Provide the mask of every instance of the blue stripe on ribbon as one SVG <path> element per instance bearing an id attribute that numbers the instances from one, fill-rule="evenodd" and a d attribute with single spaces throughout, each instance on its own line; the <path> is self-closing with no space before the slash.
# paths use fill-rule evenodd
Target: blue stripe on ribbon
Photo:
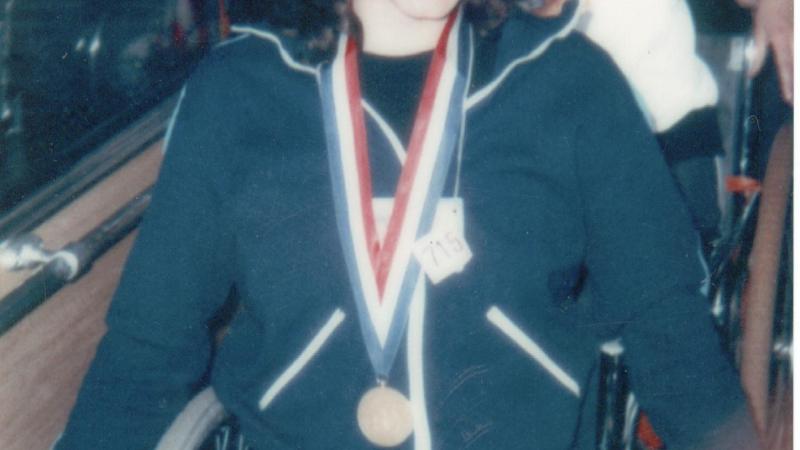
<path id="1" fill-rule="evenodd" d="M 463 93 L 466 88 L 466 70 L 462 70 L 462 61 L 466 62 L 463 67 L 468 67 L 467 58 L 461 57 L 467 54 L 463 48 L 459 48 L 459 68 L 454 84 L 447 116 L 445 120 L 445 129 L 432 176 L 422 215 L 416 235 L 417 239 L 430 231 L 450 168 L 458 139 L 462 116 L 463 100 Z M 401 286 L 396 313 L 393 318 L 386 344 L 387 349 L 384 353 L 383 366 L 390 368 L 394 360 L 406 327 L 410 308 L 410 304 L 421 268 L 416 260 L 412 255 Z M 459 46 L 468 45 L 468 38 L 459 40 Z M 461 27 L 460 32 L 469 27 Z"/>
<path id="2" fill-rule="evenodd" d="M 337 224 L 351 286 L 355 300 L 360 325 L 370 361 L 379 376 L 388 377 L 388 368 L 384 369 L 384 365 L 378 338 L 370 319 L 365 296 L 361 285 L 356 258 L 348 214 L 346 190 L 344 181 L 335 105 L 333 97 L 333 69 L 332 64 L 327 64 L 320 70 L 320 92 L 327 144 Z"/>

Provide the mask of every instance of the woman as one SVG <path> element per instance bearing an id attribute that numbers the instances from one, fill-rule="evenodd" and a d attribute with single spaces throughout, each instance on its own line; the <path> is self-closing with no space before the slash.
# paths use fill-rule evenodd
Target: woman
<path id="1" fill-rule="evenodd" d="M 742 404 L 734 372 L 719 352 L 700 288 L 704 275 L 687 216 L 640 112 L 612 64 L 581 38 L 569 34 L 577 5 L 569 4 L 563 18 L 541 22 L 500 2 L 459 5 L 457 0 L 353 0 L 352 13 L 340 7 L 352 31 L 336 40 L 334 56 L 325 56 L 325 37 L 311 41 L 324 62 L 314 67 L 298 58 L 312 47 L 262 29 L 238 28 L 242 36 L 216 49 L 188 83 L 171 131 L 158 187 L 107 319 L 110 325 L 58 448 L 150 448 L 186 402 L 209 365 L 211 341 L 206 324 L 234 289 L 241 305 L 213 362 L 210 381 L 229 413 L 236 416 L 252 448 L 435 448 L 538 449 L 593 448 L 598 339 L 609 330 L 624 336 L 635 391 L 661 434 L 673 449 L 701 443 L 709 428 L 730 420 Z M 591 301 L 575 299 L 582 286 L 591 291 Z"/>

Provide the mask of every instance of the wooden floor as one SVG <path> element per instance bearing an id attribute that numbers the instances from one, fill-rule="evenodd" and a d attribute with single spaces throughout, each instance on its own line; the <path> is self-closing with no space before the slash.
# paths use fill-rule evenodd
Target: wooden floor
<path id="1" fill-rule="evenodd" d="M 24 450 L 47 449 L 61 431 L 74 402 L 78 387 L 94 354 L 97 343 L 105 331 L 103 319 L 133 238 L 129 236 L 100 259 L 92 270 L 78 282 L 65 288 L 15 326 L 0 339 L 0 448 L 7 450 Z"/>
<path id="2" fill-rule="evenodd" d="M 92 269 L 80 279 L 63 289 L 0 337 L 0 450 L 46 450 L 59 435 L 73 406 L 79 385 L 94 354 L 97 343 L 105 331 L 104 319 L 106 311 L 134 237 L 130 235 L 114 247 L 93 265 Z M 85 234 L 154 181 L 161 159 L 160 144 L 156 144 L 85 194 L 34 231 L 43 239 L 47 249 L 57 249 Z M 0 274 L 0 298 L 24 282 L 31 273 Z"/>

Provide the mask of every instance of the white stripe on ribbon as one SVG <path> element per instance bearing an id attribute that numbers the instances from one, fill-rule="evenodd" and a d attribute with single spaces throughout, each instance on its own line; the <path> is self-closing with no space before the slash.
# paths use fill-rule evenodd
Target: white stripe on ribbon
<path id="1" fill-rule="evenodd" d="M 280 393 L 299 373 L 319 351 L 342 322 L 345 317 L 345 313 L 338 307 L 322 328 L 317 333 L 314 337 L 300 354 L 275 381 L 267 390 L 259 401 L 259 407 L 263 412 L 269 405 Z"/>
<path id="2" fill-rule="evenodd" d="M 434 171 L 446 130 L 446 121 L 450 108 L 454 87 L 458 74 L 457 60 L 459 31 L 463 14 L 459 14 L 448 38 L 446 57 L 431 113 L 429 125 L 423 144 L 417 175 L 414 180 L 406 209 L 406 217 L 402 227 L 384 291 L 383 303 L 389 316 L 393 316 L 408 265 L 412 256 L 413 245 L 419 234 L 419 228 Z"/>
<path id="3" fill-rule="evenodd" d="M 392 317 L 382 313 L 376 280 L 371 263 L 363 221 L 362 210 L 363 206 L 360 201 L 359 178 L 357 168 L 353 123 L 349 106 L 348 93 L 346 84 L 345 57 L 347 42 L 347 35 L 342 35 L 339 40 L 337 55 L 332 64 L 332 88 L 339 135 L 341 166 L 344 173 L 342 178 L 345 188 L 349 229 L 351 235 L 356 264 L 361 286 L 370 320 L 375 328 L 380 342 L 383 347 Z M 386 329 L 384 333 L 377 332 Z"/>
<path id="4" fill-rule="evenodd" d="M 405 212 L 382 298 L 380 297 L 370 257 L 362 211 L 365 206 L 361 204 L 358 170 L 353 129 L 353 119 L 349 109 L 345 61 L 347 37 L 343 35 L 339 41 L 337 55 L 332 64 L 332 85 L 340 143 L 340 156 L 346 195 L 348 219 L 358 274 L 369 317 L 381 347 L 385 346 L 397 307 L 404 279 L 411 260 L 413 244 L 418 236 L 420 224 L 445 132 L 445 126 L 458 73 L 457 63 L 459 30 L 461 18 L 459 14 L 448 37 L 446 54 L 438 86 L 433 102 L 430 119 L 423 143 L 415 177 L 412 182 Z"/>
<path id="5" fill-rule="evenodd" d="M 515 324 L 496 306 L 492 306 L 488 311 L 486 315 L 487 319 L 536 361 L 559 382 L 559 383 L 576 396 L 580 397 L 580 388 L 577 382 L 569 375 L 553 360 L 549 357 L 539 345 Z"/>

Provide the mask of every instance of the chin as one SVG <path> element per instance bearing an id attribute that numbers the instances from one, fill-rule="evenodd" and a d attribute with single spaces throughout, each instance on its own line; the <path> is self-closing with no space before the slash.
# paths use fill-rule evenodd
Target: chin
<path id="1" fill-rule="evenodd" d="M 411 18 L 421 20 L 435 20 L 445 18 L 458 4 L 461 0 L 391 0 L 402 13 Z"/>

